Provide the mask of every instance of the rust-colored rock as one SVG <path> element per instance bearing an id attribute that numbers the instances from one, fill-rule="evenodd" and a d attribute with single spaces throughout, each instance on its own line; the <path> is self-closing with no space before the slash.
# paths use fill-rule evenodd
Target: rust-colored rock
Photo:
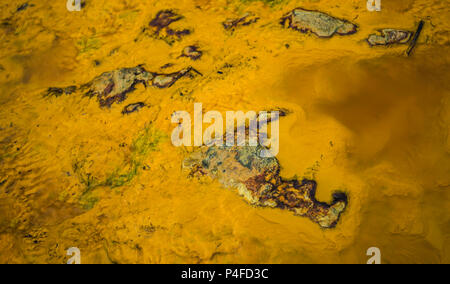
<path id="1" fill-rule="evenodd" d="M 337 192 L 333 194 L 333 202 L 329 204 L 317 201 L 315 197 L 316 191 L 316 182 L 311 180 L 285 180 L 279 176 L 280 166 L 276 158 L 260 158 L 261 146 L 255 147 L 248 146 L 242 147 L 222 147 L 212 146 L 200 148 L 184 160 L 183 167 L 189 172 L 189 176 L 207 176 L 217 180 L 226 187 L 235 188 L 244 199 L 252 205 L 290 210 L 296 215 L 307 217 L 324 228 L 334 228 L 338 222 L 341 214 L 347 206 L 347 197 L 345 193 Z"/>

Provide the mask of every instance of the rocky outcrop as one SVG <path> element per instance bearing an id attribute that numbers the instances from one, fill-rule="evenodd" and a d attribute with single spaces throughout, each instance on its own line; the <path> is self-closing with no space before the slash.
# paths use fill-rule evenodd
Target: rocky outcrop
<path id="1" fill-rule="evenodd" d="M 354 24 L 346 20 L 342 20 L 331 16 L 325 13 L 317 11 L 312 11 L 301 8 L 297 8 L 285 15 L 281 20 L 281 24 L 286 27 L 299 31 L 303 33 L 311 32 L 321 38 L 329 38 L 336 34 L 341 35 L 349 35 L 357 32 L 357 26 Z"/>
<path id="2" fill-rule="evenodd" d="M 395 44 L 405 44 L 409 42 L 412 36 L 412 32 L 394 29 L 385 29 L 378 31 L 381 33 L 379 34 L 370 34 L 367 40 L 370 46 L 385 46 Z"/>
<path id="3" fill-rule="evenodd" d="M 241 26 L 247 26 L 257 22 L 260 19 L 255 14 L 251 12 L 247 12 L 240 17 L 239 18 L 227 19 L 227 20 L 223 22 L 223 25 L 226 30 L 233 30 Z"/>
<path id="4" fill-rule="evenodd" d="M 324 228 L 334 228 L 338 222 L 341 214 L 347 206 L 347 197 L 345 193 L 337 192 L 333 195 L 333 200 L 331 204 L 320 202 L 315 199 L 316 187 L 316 182 L 311 180 L 285 180 L 279 176 L 280 166 L 277 158 L 260 158 L 260 152 L 264 149 L 260 146 L 256 147 L 247 146 L 243 147 L 222 147 L 212 146 L 198 149 L 183 161 L 183 167 L 188 173 L 190 177 L 201 176 L 207 176 L 217 180 L 224 186 L 228 188 L 235 188 L 246 201 L 253 205 L 265 207 L 278 208 L 292 211 L 295 215 L 307 217 Z"/>
<path id="5" fill-rule="evenodd" d="M 174 73 L 166 74 L 155 73 L 147 71 L 141 66 L 130 68 L 124 68 L 104 73 L 94 79 L 90 82 L 78 88 L 74 86 L 63 88 L 49 88 L 44 96 L 59 96 L 63 94 L 70 94 L 78 90 L 79 90 L 89 97 L 97 97 L 100 107 L 109 107 L 115 103 L 119 103 L 125 100 L 130 92 L 134 91 L 137 84 L 143 84 L 146 86 L 150 85 L 159 88 L 169 88 L 182 77 L 196 73 L 201 74 L 191 67 L 186 68 Z"/>

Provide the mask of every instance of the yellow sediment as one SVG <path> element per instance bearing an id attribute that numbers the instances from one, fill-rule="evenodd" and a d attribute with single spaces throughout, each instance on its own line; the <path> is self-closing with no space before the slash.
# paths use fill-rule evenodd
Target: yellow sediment
<path id="1" fill-rule="evenodd" d="M 368 247 L 380 247 L 383 263 L 450 263 L 450 174 L 449 1 L 404 0 L 382 2 L 382 12 L 367 12 L 365 0 L 319 1 L 280 1 L 275 5 L 267 5 L 262 1 L 210 1 L 206 0 L 162 1 L 88 1 L 82 12 L 67 12 L 65 1 L 29 1 L 36 5 L 16 14 L 23 0 L 11 0 L 0 4 L 0 63 L 0 263 L 66 263 L 68 247 L 79 247 L 84 263 L 366 263 Z M 350 204 L 335 229 L 324 230 L 306 218 L 296 217 L 289 211 L 249 206 L 235 191 L 225 189 L 216 181 L 188 179 L 181 169 L 181 161 L 191 149 L 175 148 L 170 142 L 172 112 L 181 110 L 193 111 L 193 102 L 202 102 L 205 110 L 265 110 L 282 106 L 294 112 L 280 121 L 280 161 L 283 177 L 312 178 L 318 182 L 317 199 L 330 203 L 334 190 L 346 191 Z M 184 78 L 168 89 L 137 87 L 124 103 L 101 110 L 97 101 L 80 95 L 42 98 L 46 88 L 85 84 L 103 72 L 140 65 L 153 72 L 174 72 L 191 65 L 203 74 L 192 79 Z M 354 35 L 321 39 L 284 28 L 278 23 L 281 16 L 297 7 L 323 11 L 358 24 L 360 30 Z M 139 37 L 142 29 L 161 9 L 174 9 L 186 18 L 172 25 L 174 29 L 192 29 L 193 33 L 172 45 L 151 37 Z M 396 28 L 414 31 L 422 18 L 426 24 L 412 57 L 403 56 L 407 45 L 371 48 L 364 39 L 381 28 Z M 221 23 L 228 18 L 238 17 L 250 10 L 261 18 L 257 23 L 226 32 Z M 185 47 L 195 44 L 204 52 L 198 62 L 180 56 Z M 141 101 L 148 105 L 136 113 L 122 116 L 123 106 Z M 174 63 L 169 69 L 159 69 L 167 63 Z"/>

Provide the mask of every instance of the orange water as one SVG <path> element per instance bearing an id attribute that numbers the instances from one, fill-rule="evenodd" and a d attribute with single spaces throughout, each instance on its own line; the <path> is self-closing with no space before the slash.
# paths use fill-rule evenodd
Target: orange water
<path id="1" fill-rule="evenodd" d="M 66 263 L 68 247 L 79 247 L 82 263 L 366 263 L 368 247 L 380 247 L 383 263 L 450 263 L 450 144 L 449 31 L 450 1 L 410 0 L 382 1 L 382 12 L 367 12 L 365 1 L 283 1 L 272 6 L 260 1 L 211 1 L 205 0 L 165 1 L 88 1 L 82 12 L 67 12 L 65 1 L 29 1 L 36 5 L 18 13 L 14 11 L 24 2 L 14 0 L 1 3 L 0 18 L 11 23 L 0 27 L 0 224 L 0 263 Z M 349 206 L 335 229 L 323 230 L 309 220 L 281 210 L 251 207 L 234 191 L 225 189 L 216 181 L 187 179 L 180 163 L 191 149 L 175 148 L 169 138 L 174 126 L 170 122 L 171 113 L 178 110 L 193 112 L 193 102 L 202 102 L 205 110 L 264 110 L 281 106 L 294 112 L 280 121 L 280 160 L 283 177 L 313 178 L 318 182 L 317 199 L 329 202 L 333 191 L 343 189 L 349 196 Z M 205 76 L 181 80 L 171 88 L 162 90 L 139 86 L 124 103 L 102 110 L 96 101 L 79 95 L 43 99 L 45 88 L 84 84 L 103 72 L 144 64 L 149 71 L 159 72 L 166 63 L 174 63 L 169 72 L 192 65 Z M 355 35 L 322 39 L 283 28 L 278 23 L 281 16 L 296 7 L 318 10 L 355 22 L 360 28 Z M 173 26 L 194 29 L 193 34 L 170 46 L 163 41 L 145 37 L 135 41 L 143 27 L 162 9 L 175 9 L 186 18 Z M 415 29 L 421 18 L 426 23 L 412 58 L 404 56 L 405 46 L 370 48 L 364 39 L 379 28 Z M 146 169 L 141 169 L 127 182 L 117 187 L 100 185 L 89 188 L 83 180 L 88 176 L 100 182 L 117 173 L 128 172 L 133 154 L 132 142 L 141 137 L 145 128 L 160 138 L 156 151 L 145 152 L 138 158 Z M 226 18 L 237 17 L 247 11 L 254 11 L 261 19 L 255 24 L 226 33 L 221 24 Z M 179 56 L 183 47 L 198 44 L 204 52 L 202 59 L 194 62 Z M 125 104 L 144 101 L 149 107 L 127 116 L 120 114 Z"/>

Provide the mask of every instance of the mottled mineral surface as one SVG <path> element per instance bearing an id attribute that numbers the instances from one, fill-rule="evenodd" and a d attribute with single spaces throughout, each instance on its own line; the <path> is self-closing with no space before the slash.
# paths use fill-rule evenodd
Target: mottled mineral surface
<path id="1" fill-rule="evenodd" d="M 356 33 L 357 29 L 356 25 L 346 20 L 342 20 L 331 16 L 325 13 L 317 11 L 312 11 L 301 8 L 297 8 L 285 15 L 281 20 L 281 24 L 284 26 L 304 33 L 311 32 L 322 38 L 329 38 L 336 34 L 343 35 L 348 35 Z"/>
<path id="2" fill-rule="evenodd" d="M 63 94 L 70 94 L 79 89 L 80 90 L 90 97 L 96 96 L 101 107 L 109 107 L 113 104 L 123 102 L 127 97 L 128 93 L 134 91 L 137 84 L 143 84 L 146 86 L 150 85 L 159 88 L 168 88 L 181 78 L 197 71 L 191 67 L 188 67 L 177 72 L 166 74 L 155 73 L 146 71 L 141 65 L 133 68 L 124 68 L 104 73 L 94 79 L 90 82 L 78 88 L 73 86 L 65 88 L 49 88 L 44 96 L 59 96 Z"/>
<path id="3" fill-rule="evenodd" d="M 224 186 L 228 188 L 235 188 L 244 199 L 252 205 L 290 210 L 296 215 L 307 217 L 324 228 L 334 228 L 338 222 L 341 214 L 347 206 L 347 197 L 345 193 L 337 192 L 333 195 L 333 200 L 331 204 L 320 202 L 315 199 L 316 187 L 316 182 L 311 180 L 285 180 L 279 176 L 280 166 L 278 161 L 275 157 L 265 158 L 260 157 L 262 146 L 254 147 L 249 146 L 241 147 L 222 147 L 212 146 L 198 149 L 183 161 L 183 168 L 189 172 L 189 176 L 207 176 L 217 180 Z"/>
<path id="4" fill-rule="evenodd" d="M 399 30 L 393 29 L 382 29 L 384 30 L 380 30 L 380 35 L 376 34 L 370 34 L 367 40 L 370 46 L 384 45 L 384 46 L 388 45 L 397 44 L 405 44 L 409 42 L 412 36 L 412 32 L 408 31 Z"/>

